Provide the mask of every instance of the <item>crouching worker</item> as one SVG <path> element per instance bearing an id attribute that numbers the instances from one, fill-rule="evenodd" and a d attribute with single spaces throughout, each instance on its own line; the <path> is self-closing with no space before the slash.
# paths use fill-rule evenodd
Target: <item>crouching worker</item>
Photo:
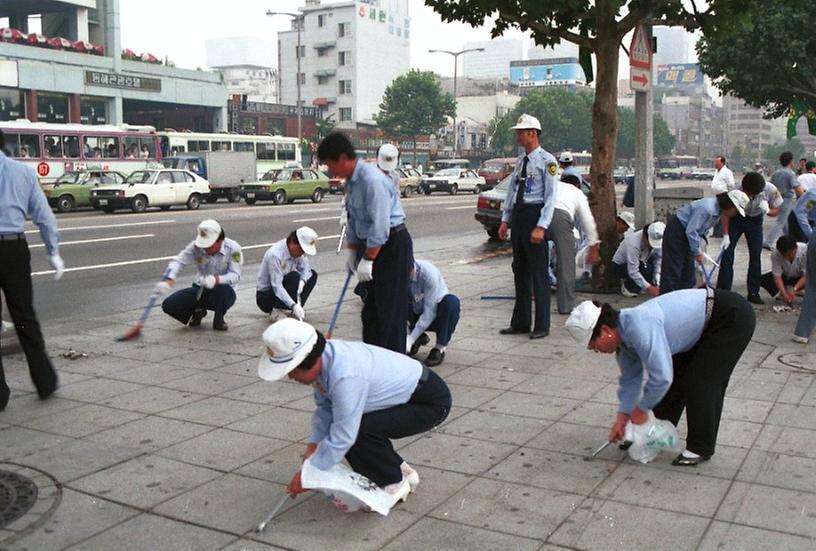
<path id="1" fill-rule="evenodd" d="M 321 333 L 305 322 L 287 318 L 270 326 L 263 335 L 265 349 L 260 359 L 258 373 L 263 380 L 274 381 L 287 376 L 292 380 L 314 387 L 314 399 L 317 406 L 312 419 L 312 431 L 304 458 L 311 458 L 311 464 L 319 470 L 331 470 L 345 458 L 353 470 L 369 479 L 398 500 L 404 500 L 419 482 L 419 476 L 392 447 L 391 439 L 398 439 L 428 431 L 444 421 L 451 409 L 451 394 L 446 384 L 438 375 L 417 361 L 402 354 L 364 343 L 335 340 L 327 341 Z M 289 484 L 288 491 L 293 497 L 304 491 L 299 470 Z"/>
<path id="2" fill-rule="evenodd" d="M 436 342 L 425 361 L 426 365 L 433 367 L 441 364 L 444 359 L 446 348 L 458 323 L 460 315 L 460 302 L 457 296 L 450 294 L 441 273 L 434 265 L 426 261 L 415 259 L 414 265 L 409 282 L 411 309 L 409 316 L 409 326 L 411 330 L 407 338 L 406 351 L 411 356 L 416 355 L 421 347 L 429 343 L 429 338 L 425 331 L 436 332 Z"/>
<path id="3" fill-rule="evenodd" d="M 276 321 L 286 316 L 289 312 L 302 321 L 305 317 L 304 307 L 316 283 L 318 275 L 310 266 L 307 256 L 312 256 L 316 254 L 317 233 L 310 227 L 304 226 L 290 233 L 288 237 L 275 243 L 265 252 L 257 278 L 256 304 L 265 313 L 269 314 L 271 320 Z"/>
<path id="4" fill-rule="evenodd" d="M 789 235 L 784 235 L 777 240 L 776 247 L 771 256 L 772 270 L 764 274 L 761 279 L 761 285 L 773 298 L 778 296 L 788 304 L 792 304 L 797 293 L 805 289 L 807 280 L 806 271 L 806 259 L 807 243 L 798 243 L 794 237 Z"/>
<path id="5" fill-rule="evenodd" d="M 609 442 L 623 440 L 626 423 L 641 425 L 649 421 L 648 411 L 652 409 L 656 418 L 668 420 L 676 426 L 685 409 L 688 431 L 685 450 L 671 463 L 677 466 L 693 466 L 710 458 L 714 453 L 725 393 L 732 371 L 751 340 L 756 324 L 755 312 L 745 298 L 731 291 L 704 289 L 677 291 L 660 296 L 635 307 L 618 311 L 608 304 L 600 305 L 586 300 L 575 308 L 566 323 L 566 328 L 580 346 L 603 353 L 615 352 L 620 370 L 618 394 L 620 403 L 616 420 L 609 433 Z M 644 371 L 647 380 L 643 386 Z"/>
<path id="6" fill-rule="evenodd" d="M 665 224 L 661 222 L 653 222 L 642 229 L 627 235 L 618 247 L 613 257 L 613 266 L 616 275 L 622 279 L 621 292 L 625 297 L 633 297 L 644 291 L 653 297 L 659 295 L 659 281 L 662 257 L 662 243 Z"/>
<path id="7" fill-rule="evenodd" d="M 224 231 L 216 220 L 209 219 L 199 223 L 196 239 L 185 247 L 168 265 L 166 277 L 156 285 L 156 292 L 161 296 L 168 295 L 180 270 L 191 263 L 195 263 L 197 270 L 196 280 L 191 287 L 179 290 L 165 299 L 162 304 L 163 311 L 183 324 L 193 327 L 199 327 L 208 310 L 214 311 L 213 329 L 219 331 L 228 331 L 228 326 L 224 319 L 226 313 L 236 301 L 235 290 L 241 277 L 242 253 L 240 245 L 233 240 L 225 237 Z"/>

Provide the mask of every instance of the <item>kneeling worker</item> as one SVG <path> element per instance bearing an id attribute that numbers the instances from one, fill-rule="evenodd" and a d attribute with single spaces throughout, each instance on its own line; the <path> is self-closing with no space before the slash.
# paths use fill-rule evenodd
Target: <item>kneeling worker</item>
<path id="1" fill-rule="evenodd" d="M 451 394 L 445 382 L 434 372 L 417 361 L 402 354 L 360 342 L 349 342 L 335 339 L 328 341 L 309 324 L 293 319 L 284 319 L 270 326 L 263 335 L 265 349 L 259 361 L 258 375 L 264 380 L 275 381 L 284 377 L 314 387 L 314 399 L 317 407 L 312 417 L 312 431 L 304 458 L 311 458 L 311 464 L 319 470 L 331 470 L 345 458 L 353 470 L 361 474 L 398 499 L 404 500 L 419 482 L 419 476 L 393 448 L 391 440 L 426 432 L 444 421 L 451 409 Z M 299 470 L 287 487 L 293 497 L 303 491 Z"/>
<path id="2" fill-rule="evenodd" d="M 444 359 L 446 347 L 449 342 L 459 320 L 460 312 L 460 302 L 457 296 L 450 294 L 442 275 L 434 265 L 426 261 L 416 259 L 409 282 L 410 299 L 412 304 L 409 316 L 409 324 L 411 331 L 407 338 L 406 351 L 411 357 L 418 353 L 420 347 L 429 343 L 429 338 L 425 331 L 436 332 L 436 343 L 426 359 L 425 364 L 431 367 L 441 364 Z"/>
<path id="3" fill-rule="evenodd" d="M 662 240 L 666 225 L 662 222 L 654 222 L 637 231 L 627 235 L 617 248 L 612 260 L 615 274 L 622 279 L 621 294 L 628 297 L 633 297 L 640 293 L 645 292 L 652 296 L 659 296 L 659 277 L 661 269 L 662 253 Z"/>
<path id="4" fill-rule="evenodd" d="M 565 324 L 567 330 L 580 346 L 603 353 L 615 353 L 621 374 L 619 381 L 618 395 L 620 402 L 617 418 L 610 431 L 608 439 L 614 442 L 623 439 L 627 422 L 640 426 L 649 421 L 648 411 L 652 409 L 656 418 L 665 419 L 676 425 L 685 409 L 688 428 L 685 450 L 671 463 L 677 466 L 692 466 L 709 459 L 714 453 L 725 393 L 731 374 L 750 341 L 756 325 L 755 313 L 745 298 L 732 291 L 704 289 L 674 290 L 635 307 L 618 311 L 608 304 L 598 305 L 588 300 L 577 306 Z"/>
<path id="5" fill-rule="evenodd" d="M 318 275 L 310 266 L 307 256 L 312 256 L 316 254 L 317 233 L 310 227 L 304 226 L 290 233 L 288 237 L 275 243 L 265 252 L 257 278 L 256 303 L 262 311 L 278 319 L 286 315 L 282 310 L 287 310 L 302 321 L 305 317 L 304 307 L 316 283 Z"/>
<path id="6" fill-rule="evenodd" d="M 240 245 L 233 240 L 225 237 L 224 231 L 216 220 L 208 219 L 200 223 L 197 229 L 197 237 L 169 262 L 165 278 L 156 285 L 156 292 L 160 295 L 168 295 L 178 274 L 184 266 L 195 263 L 197 270 L 197 277 L 193 286 L 177 291 L 165 299 L 162 304 L 163 311 L 183 324 L 195 327 L 200 325 L 208 310 L 214 311 L 213 330 L 228 331 L 228 326 L 224 319 L 225 313 L 234 304 L 236 297 L 235 289 L 240 281 L 243 258 Z"/>

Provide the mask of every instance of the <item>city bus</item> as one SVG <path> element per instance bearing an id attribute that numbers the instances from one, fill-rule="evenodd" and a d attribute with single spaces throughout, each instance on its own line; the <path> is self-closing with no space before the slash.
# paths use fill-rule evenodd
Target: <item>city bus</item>
<path id="1" fill-rule="evenodd" d="M 198 133 L 182 131 L 164 130 L 159 132 L 162 155 L 166 157 L 191 152 L 220 151 L 247 151 L 255 153 L 256 159 L 256 171 L 259 178 L 269 170 L 274 169 L 281 169 L 296 163 L 300 165 L 302 157 L 297 138 L 271 135 L 255 135 L 220 133 Z"/>
<path id="2" fill-rule="evenodd" d="M 0 128 L 3 132 L 6 144 L 4 154 L 36 169 L 41 184 L 49 186 L 66 171 L 90 168 L 117 171 L 127 174 L 146 167 L 161 158 L 158 136 L 152 126 L 63 124 L 32 122 L 25 119 L 13 121 L 0 121 Z"/>
<path id="3" fill-rule="evenodd" d="M 697 157 L 686 155 L 673 155 L 669 156 L 663 156 L 656 159 L 656 176 L 662 179 L 676 179 L 689 178 L 699 164 Z"/>

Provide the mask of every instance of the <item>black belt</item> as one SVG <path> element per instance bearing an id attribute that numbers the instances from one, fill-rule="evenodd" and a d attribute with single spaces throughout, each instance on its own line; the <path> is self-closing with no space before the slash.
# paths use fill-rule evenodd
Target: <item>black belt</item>
<path id="1" fill-rule="evenodd" d="M 0 234 L 0 241 L 23 241 L 26 239 L 24 233 L 11 233 L 7 234 Z"/>
<path id="2" fill-rule="evenodd" d="M 414 392 L 415 393 L 421 389 L 423 385 L 427 382 L 430 373 L 430 369 L 423 363 L 421 363 L 422 369 L 421 374 L 418 381 L 416 386 Z"/>
<path id="3" fill-rule="evenodd" d="M 406 227 L 404 223 L 402 223 L 397 225 L 390 228 L 390 234 L 392 234 L 400 232 L 406 230 Z"/>
<path id="4" fill-rule="evenodd" d="M 544 203 L 523 203 L 519 204 L 517 203 L 512 207 L 515 209 L 522 210 L 520 209 L 531 208 L 536 208 L 541 209 L 544 205 Z"/>

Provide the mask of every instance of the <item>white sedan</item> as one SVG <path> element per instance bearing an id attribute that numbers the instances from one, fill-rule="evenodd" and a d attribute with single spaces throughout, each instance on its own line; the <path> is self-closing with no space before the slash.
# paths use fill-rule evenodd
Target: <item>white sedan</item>
<path id="1" fill-rule="evenodd" d="M 422 189 L 426 196 L 434 192 L 442 191 L 454 195 L 460 190 L 471 192 L 475 194 L 480 193 L 485 186 L 485 178 L 478 175 L 474 170 L 457 168 L 447 168 L 437 172 L 431 177 L 423 179 L 422 184 Z"/>
<path id="2" fill-rule="evenodd" d="M 184 205 L 191 210 L 197 209 L 210 192 L 209 182 L 189 170 L 169 169 L 147 169 L 134 171 L 123 184 L 100 186 L 91 191 L 90 200 L 94 207 L 110 213 L 117 209 L 129 209 L 136 213 L 145 211 L 149 207 L 154 206 L 167 210 L 176 205 Z"/>

